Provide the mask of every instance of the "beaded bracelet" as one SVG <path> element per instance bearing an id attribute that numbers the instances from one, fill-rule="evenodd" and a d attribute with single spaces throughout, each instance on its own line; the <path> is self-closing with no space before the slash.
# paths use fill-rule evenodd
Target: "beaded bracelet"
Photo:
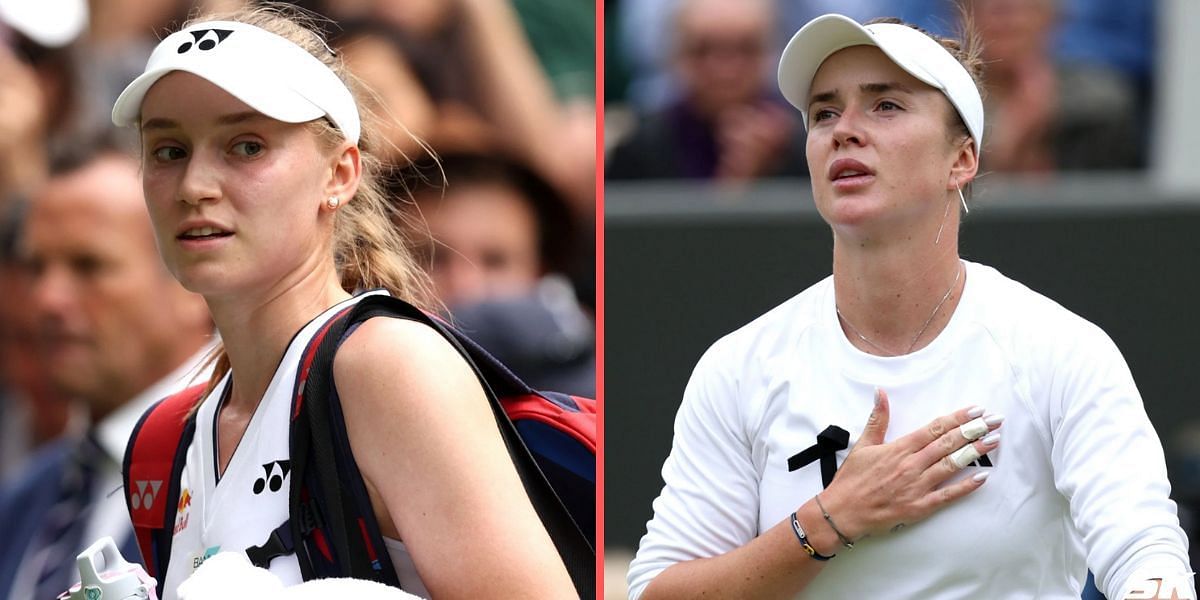
<path id="1" fill-rule="evenodd" d="M 830 514 L 825 510 L 818 494 L 814 497 L 817 504 L 822 513 L 824 518 L 828 523 L 845 547 L 852 550 L 854 548 L 854 544 L 840 531 L 834 522 Z"/>
<path id="2" fill-rule="evenodd" d="M 811 557 L 819 561 L 827 561 L 837 555 L 824 556 L 819 553 L 809 542 L 805 533 L 799 523 L 796 512 L 791 513 L 791 522 L 793 530 L 805 552 Z"/>

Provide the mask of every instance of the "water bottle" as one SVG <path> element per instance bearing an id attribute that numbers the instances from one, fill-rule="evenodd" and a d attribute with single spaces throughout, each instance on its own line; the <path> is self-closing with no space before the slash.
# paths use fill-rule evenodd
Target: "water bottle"
<path id="1" fill-rule="evenodd" d="M 107 536 L 95 542 L 82 553 L 77 556 L 77 564 L 80 574 L 81 582 L 58 596 L 58 600 L 158 600 L 156 590 L 157 581 L 147 574 L 141 565 L 128 563 L 121 555 L 112 538 Z"/>

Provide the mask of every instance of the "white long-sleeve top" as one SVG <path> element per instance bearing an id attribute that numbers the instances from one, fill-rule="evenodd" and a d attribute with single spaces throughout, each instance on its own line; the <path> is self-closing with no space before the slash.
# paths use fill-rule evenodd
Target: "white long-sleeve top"
<path id="1" fill-rule="evenodd" d="M 1005 416 L 1000 447 L 986 455 L 993 466 L 969 466 L 951 481 L 990 468 L 990 477 L 980 489 L 928 518 L 895 533 L 870 537 L 839 553 L 801 594 L 801 598 L 1078 598 L 1088 568 L 1095 573 L 1099 590 L 1118 599 L 1147 574 L 1170 575 L 1188 573 L 1187 546 L 1169 490 L 1163 451 L 1123 357 L 1104 331 L 989 267 L 968 262 L 963 296 L 949 323 L 929 346 L 902 357 L 879 357 L 860 352 L 846 338 L 836 319 L 832 278 L 826 279 L 714 344 L 700 360 L 689 383 L 675 423 L 673 447 L 663 469 L 664 486 L 629 573 L 630 597 L 636 600 L 655 576 L 676 562 L 720 555 L 742 546 L 784 519 L 823 488 L 819 461 L 789 472 L 787 459 L 816 443 L 816 435 L 832 424 L 848 430 L 853 448 L 871 412 L 875 387 L 887 391 L 892 412 L 886 442 L 904 436 L 937 417 L 974 404 Z M 839 466 L 849 450 L 836 453 Z"/>

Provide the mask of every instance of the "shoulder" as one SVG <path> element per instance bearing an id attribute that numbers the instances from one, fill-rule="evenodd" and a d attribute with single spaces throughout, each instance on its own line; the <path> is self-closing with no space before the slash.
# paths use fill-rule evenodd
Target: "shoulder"
<path id="1" fill-rule="evenodd" d="M 1112 343 L 1099 327 L 1046 296 L 1004 275 L 995 269 L 983 265 L 973 264 L 969 273 L 979 281 L 977 300 L 979 306 L 975 313 L 979 324 L 986 328 L 998 339 L 1013 347 L 1088 347 L 1098 342 Z"/>
<path id="2" fill-rule="evenodd" d="M 708 350 L 700 362 L 716 362 L 727 366 L 742 365 L 748 358 L 756 362 L 794 348 L 797 341 L 810 332 L 813 326 L 820 321 L 827 294 L 832 294 L 832 277 L 827 277 L 719 339 Z"/>
<path id="3" fill-rule="evenodd" d="M 459 376 L 474 378 L 474 374 L 457 350 L 437 331 L 425 324 L 402 318 L 376 317 L 365 321 L 343 342 L 334 359 L 334 375 L 339 383 L 356 378 L 377 376 L 391 378 L 403 375 L 407 380 L 435 380 L 445 383 L 447 378 Z"/>
<path id="4" fill-rule="evenodd" d="M 832 292 L 831 278 L 827 278 L 719 339 L 708 348 L 697 362 L 685 390 L 683 411 L 709 412 L 724 415 L 724 420 L 754 423 L 762 413 L 763 385 L 782 373 L 798 360 L 811 360 L 798 354 L 805 338 L 813 332 L 826 304 L 826 294 Z"/>
<path id="5" fill-rule="evenodd" d="M 53 500 L 49 496 L 53 494 L 57 488 L 68 454 L 70 445 L 63 439 L 43 447 L 30 457 L 22 466 L 21 471 L 0 489 L 0 523 L 8 522 L 14 518 L 22 519 L 28 517 L 29 507 L 46 506 Z"/>
<path id="6" fill-rule="evenodd" d="M 1099 327 L 1053 300 L 989 268 L 974 264 L 971 273 L 981 283 L 976 300 L 978 305 L 972 312 L 975 322 L 1006 357 L 1016 374 L 1026 380 L 1035 395 L 1038 390 L 1047 393 L 1073 381 L 1100 377 L 1130 387 L 1132 378 L 1122 354 L 1110 336 Z"/>
<path id="7" fill-rule="evenodd" d="M 53 443 L 37 452 L 22 465 L 22 470 L 13 478 L 6 480 L 4 488 L 0 488 L 0 532 L 4 532 L 4 543 L 0 545 L 0 597 L 7 597 L 12 580 L 16 577 L 31 542 L 44 521 L 47 512 L 54 503 L 68 453 L 68 444 L 62 441 Z"/>
<path id="8" fill-rule="evenodd" d="M 461 391 L 478 389 L 479 385 L 473 371 L 456 349 L 436 331 L 425 324 L 402 318 L 376 317 L 363 322 L 343 343 L 335 356 L 333 370 L 339 394 L 350 397 L 365 396 L 379 397 L 380 392 L 388 397 L 427 396 L 431 394 L 438 396 L 453 395 Z"/>

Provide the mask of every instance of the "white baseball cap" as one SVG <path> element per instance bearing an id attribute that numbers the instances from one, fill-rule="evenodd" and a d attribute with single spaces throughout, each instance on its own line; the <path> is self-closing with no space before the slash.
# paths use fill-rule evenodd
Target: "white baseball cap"
<path id="1" fill-rule="evenodd" d="M 112 119 L 117 126 L 129 126 L 138 122 L 145 93 L 163 76 L 174 71 L 185 71 L 204 78 L 264 115 L 283 122 L 300 123 L 327 116 L 351 143 L 358 144 L 361 126 L 360 117 L 353 96 L 342 80 L 320 60 L 289 40 L 252 25 L 225 21 L 208 21 L 192 25 L 163 39 L 151 54 L 144 72 L 125 88 L 114 105 Z"/>
<path id="2" fill-rule="evenodd" d="M 981 148 L 984 125 L 984 112 L 980 93 L 969 73 L 941 44 L 923 33 L 906 25 L 881 23 L 862 25 L 843 15 L 827 14 L 816 18 L 804 25 L 791 39 L 782 54 L 778 70 L 778 82 L 784 97 L 803 113 L 806 129 L 808 124 L 807 110 L 812 80 L 821 64 L 835 52 L 851 46 L 866 45 L 877 47 L 897 65 L 919 80 L 943 92 L 960 115 L 972 137 L 977 151 Z"/>

